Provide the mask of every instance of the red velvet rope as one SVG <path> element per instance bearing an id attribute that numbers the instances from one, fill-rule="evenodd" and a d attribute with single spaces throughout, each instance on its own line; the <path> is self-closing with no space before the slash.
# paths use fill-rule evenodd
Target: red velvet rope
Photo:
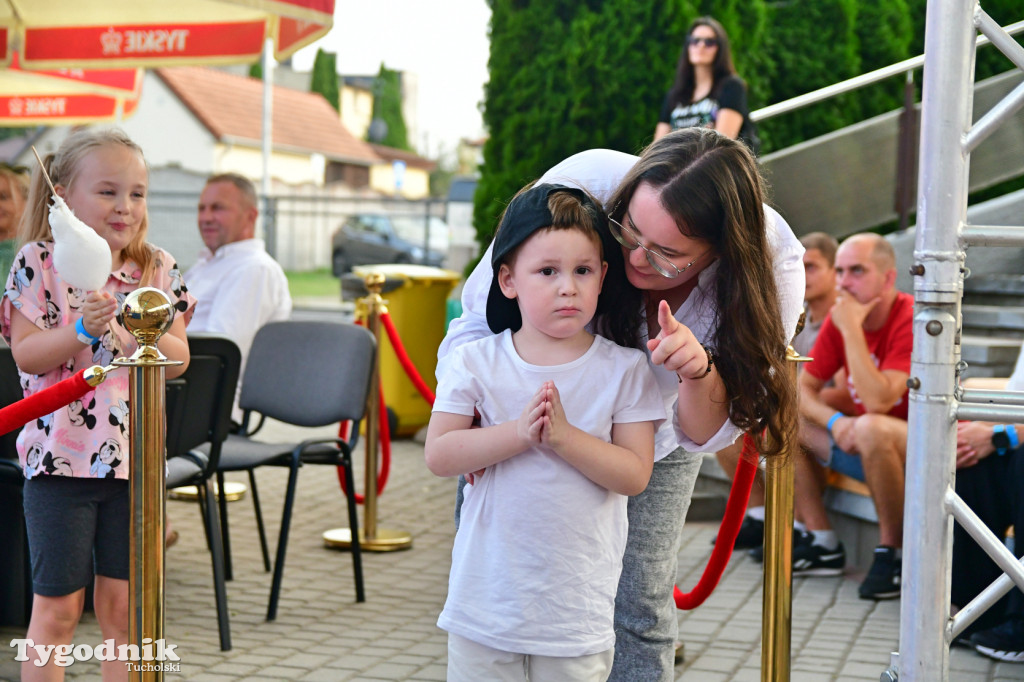
<path id="1" fill-rule="evenodd" d="M 754 441 L 748 433 L 744 437 L 742 452 L 734 477 L 727 506 L 711 556 L 700 580 L 691 592 L 683 593 L 677 585 L 674 589 L 674 598 L 677 608 L 683 610 L 690 610 L 699 606 L 708 598 L 717 585 L 731 556 L 734 544 L 745 513 L 757 467 L 757 453 Z"/>
<path id="2" fill-rule="evenodd" d="M 83 374 L 84 370 L 54 385 L 25 398 L 0 410 L 0 436 L 19 428 L 31 421 L 47 415 L 76 400 L 80 399 L 93 388 L 85 381 Z"/>
<path id="3" fill-rule="evenodd" d="M 432 405 L 434 400 L 434 394 L 422 378 L 405 350 L 400 337 L 389 313 L 384 312 L 380 319 L 384 326 L 393 349 L 401 365 L 414 385 L 427 402 Z M 385 487 L 389 475 L 391 458 L 389 425 L 386 416 L 386 407 L 382 387 L 379 391 L 380 397 L 380 441 L 382 445 L 382 455 L 381 470 L 377 479 L 377 495 L 381 494 Z M 347 421 L 339 427 L 339 437 L 347 441 L 350 425 Z M 343 492 L 347 493 L 343 472 L 339 466 L 338 471 L 339 482 Z M 355 492 L 355 501 L 361 505 L 364 501 L 364 496 Z M 362 324 L 358 320 L 356 324 Z"/>
<path id="4" fill-rule="evenodd" d="M 381 469 L 377 476 L 377 496 L 381 494 L 386 486 L 390 471 L 391 455 L 390 426 L 388 422 L 382 384 L 378 384 L 379 402 L 379 433 L 382 452 Z M 339 424 L 339 438 L 348 442 L 352 422 L 346 421 Z M 348 493 L 345 481 L 343 467 L 339 466 L 336 470 L 342 492 L 347 495 Z M 354 498 L 357 504 L 365 503 L 365 496 L 354 491 Z M 356 319 L 355 324 L 363 326 L 362 321 Z"/>
<path id="5" fill-rule="evenodd" d="M 435 397 L 433 392 L 422 378 L 406 352 L 389 313 L 381 315 L 381 320 L 387 332 L 389 339 L 399 361 L 414 385 L 426 401 L 432 406 Z"/>
<path id="6" fill-rule="evenodd" d="M 381 466 L 376 483 L 378 497 L 383 492 L 390 473 L 391 454 L 390 427 L 386 414 L 386 408 L 382 388 L 379 391 L 379 413 L 381 417 L 379 421 L 379 432 L 382 451 Z M 340 423 L 339 432 L 339 438 L 348 441 L 352 423 L 348 421 Z M 338 479 L 343 493 L 347 494 L 347 489 L 345 481 L 343 467 L 339 466 L 337 470 Z M 359 504 L 363 504 L 366 496 L 354 492 L 354 499 Z"/>

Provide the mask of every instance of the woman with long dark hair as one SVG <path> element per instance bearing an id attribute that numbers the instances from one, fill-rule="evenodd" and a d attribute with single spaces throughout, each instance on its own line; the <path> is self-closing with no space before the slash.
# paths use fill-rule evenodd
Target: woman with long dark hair
<path id="1" fill-rule="evenodd" d="M 779 214 L 764 205 L 765 188 L 755 160 L 747 147 L 710 129 L 690 128 L 673 132 L 651 144 L 640 157 L 604 149 L 588 150 L 570 157 L 545 173 L 538 182 L 581 186 L 605 205 L 612 237 L 621 245 L 627 283 L 642 314 L 642 346 L 648 353 L 669 418 L 656 430 L 654 469 L 646 491 L 629 499 L 627 544 L 615 604 L 616 643 L 612 680 L 671 680 L 677 622 L 673 594 L 681 532 L 703 454 L 731 445 L 743 432 L 768 433 L 761 455 L 778 456 L 792 440 L 797 398 L 786 369 L 785 350 L 794 333 L 804 291 L 803 248 Z M 438 377 L 448 370 L 448 356 L 455 347 L 490 334 L 485 314 L 492 276 L 490 249 L 463 286 L 463 315 L 452 323 L 438 353 Z M 616 377 L 607 377 L 609 391 L 617 390 Z M 594 329 L 601 333 L 602 319 L 596 319 Z"/>
<path id="2" fill-rule="evenodd" d="M 741 139 L 756 155 L 759 145 L 754 124 L 750 121 L 746 83 L 737 75 L 732 59 L 729 39 L 721 24 L 713 18 L 705 16 L 697 19 L 691 24 L 677 64 L 675 79 L 665 99 L 654 134 L 655 141 L 672 130 L 690 127 L 702 127 L 711 128 L 732 139 Z"/>

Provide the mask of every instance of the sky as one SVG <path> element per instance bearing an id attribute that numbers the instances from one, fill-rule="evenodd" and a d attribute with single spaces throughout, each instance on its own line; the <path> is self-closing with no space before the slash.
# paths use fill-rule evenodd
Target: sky
<path id="1" fill-rule="evenodd" d="M 377 75 L 382 61 L 389 69 L 411 72 L 418 77 L 419 135 L 409 141 L 420 153 L 436 159 L 439 149 L 452 153 L 461 137 L 475 138 L 484 134 L 478 106 L 483 98 L 483 85 L 486 81 L 489 46 L 487 31 L 491 11 L 484 0 L 336 0 L 334 26 L 324 38 L 296 53 L 292 66 L 301 71 L 310 70 L 318 47 L 337 54 L 337 70 L 344 75 Z"/>

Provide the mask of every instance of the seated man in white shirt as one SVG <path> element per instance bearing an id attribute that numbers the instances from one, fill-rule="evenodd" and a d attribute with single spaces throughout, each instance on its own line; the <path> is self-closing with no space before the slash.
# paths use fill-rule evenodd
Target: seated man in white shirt
<path id="1" fill-rule="evenodd" d="M 241 352 L 243 374 L 248 353 L 257 330 L 268 322 L 286 320 L 291 314 L 292 304 L 287 280 L 281 267 L 266 251 L 263 240 L 254 238 L 258 212 L 256 191 L 251 181 L 237 174 L 225 173 L 210 177 L 201 194 L 198 207 L 198 225 L 205 248 L 197 262 L 184 275 L 187 285 L 198 301 L 188 331 L 212 332 L 226 335 L 236 342 Z M 236 397 L 234 418 L 239 421 L 241 416 Z"/>

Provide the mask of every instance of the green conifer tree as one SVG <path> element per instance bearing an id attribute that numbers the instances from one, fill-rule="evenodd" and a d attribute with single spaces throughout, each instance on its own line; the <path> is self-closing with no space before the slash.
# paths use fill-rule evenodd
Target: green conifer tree
<path id="1" fill-rule="evenodd" d="M 779 102 L 861 74 L 861 63 L 854 25 L 858 8 L 856 0 L 795 0 L 771 5 L 769 18 L 771 30 L 767 46 L 776 66 L 770 101 Z M 857 95 L 844 95 L 800 110 L 772 118 L 760 126 L 765 152 L 785 147 L 832 131 L 859 120 L 861 109 Z"/>
<path id="2" fill-rule="evenodd" d="M 386 125 L 386 134 L 379 144 L 409 151 L 412 150 L 408 140 L 407 130 L 402 111 L 402 96 L 401 75 L 398 71 L 390 70 L 382 62 L 375 84 L 373 111 L 372 116 L 374 120 L 382 120 Z"/>
<path id="3" fill-rule="evenodd" d="M 484 163 L 474 211 L 474 221 L 481 244 L 488 242 L 508 201 L 520 188 L 563 159 L 584 149 L 604 147 L 636 154 L 651 141 L 661 104 L 672 80 L 679 51 L 689 22 L 698 14 L 689 0 L 614 0 L 586 3 L 563 0 L 525 4 L 517 0 L 492 0 L 490 78 L 485 88 L 484 122 L 490 134 L 484 148 Z"/>
<path id="4" fill-rule="evenodd" d="M 336 54 L 318 49 L 313 63 L 310 88 L 311 92 L 315 92 L 321 94 L 335 110 L 340 112 L 340 100 L 339 81 L 336 69 Z"/>
<path id="5" fill-rule="evenodd" d="M 855 29 L 858 39 L 862 73 L 866 73 L 901 61 L 913 56 L 911 50 L 913 25 L 906 0 L 860 0 Z M 905 75 L 899 75 L 860 90 L 856 94 L 862 108 L 861 116 L 866 118 L 884 113 L 902 107 Z"/>

